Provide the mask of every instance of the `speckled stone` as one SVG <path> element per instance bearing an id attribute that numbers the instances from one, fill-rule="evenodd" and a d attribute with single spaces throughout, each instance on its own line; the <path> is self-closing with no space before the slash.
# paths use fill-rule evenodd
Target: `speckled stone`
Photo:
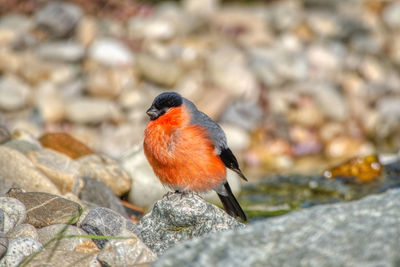
<path id="1" fill-rule="evenodd" d="M 217 207 L 205 201 L 200 197 L 194 194 L 187 194 L 183 195 L 179 193 L 173 193 L 157 202 L 150 213 L 143 217 L 137 225 L 140 232 L 139 236 L 148 247 L 158 254 L 162 254 L 167 249 L 173 246 L 178 242 L 212 233 L 243 227 L 244 225 L 236 220 L 225 212 Z"/>
<path id="2" fill-rule="evenodd" d="M 20 224 L 25 221 L 26 215 L 26 209 L 23 203 L 17 199 L 9 197 L 0 197 L 0 209 L 3 210 L 4 214 L 4 232 L 6 233 L 12 229 L 16 226 Z"/>
<path id="3" fill-rule="evenodd" d="M 42 245 L 38 241 L 28 238 L 17 238 L 10 241 L 9 244 L 8 249 L 5 256 L 0 260 L 0 266 L 9 267 L 16 267 L 28 256 L 42 249 Z"/>

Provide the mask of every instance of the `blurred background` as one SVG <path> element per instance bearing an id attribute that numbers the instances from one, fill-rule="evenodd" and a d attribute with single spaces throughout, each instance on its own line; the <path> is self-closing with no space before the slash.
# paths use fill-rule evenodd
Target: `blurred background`
<path id="1" fill-rule="evenodd" d="M 285 174 L 285 182 L 299 184 L 298 180 L 306 181 L 306 188 L 315 188 L 309 177 L 314 176 L 330 178 L 337 172 L 341 176 L 350 176 L 362 184 L 381 176 L 381 164 L 397 162 L 400 142 L 400 1 L 360 0 L 320 0 L 234 1 L 200 0 L 167 1 L 95 0 L 47 1 L 43 0 L 0 0 L 0 122 L 12 132 L 16 130 L 38 137 L 47 132 L 67 132 L 94 150 L 119 160 L 129 157 L 135 159 L 126 164 L 134 177 L 136 169 L 149 168 L 140 153 L 144 129 L 148 119 L 145 112 L 155 96 L 164 91 L 175 91 L 192 100 L 200 109 L 219 122 L 226 132 L 230 146 L 239 159 L 248 178 L 253 182 Z M 243 193 L 241 201 L 255 202 Z M 152 175 L 148 169 L 137 175 Z M 307 176 L 303 180 L 295 175 Z"/>

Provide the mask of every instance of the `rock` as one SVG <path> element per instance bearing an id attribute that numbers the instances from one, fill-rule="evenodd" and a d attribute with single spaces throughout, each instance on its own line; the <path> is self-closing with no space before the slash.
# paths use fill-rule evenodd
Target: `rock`
<path id="1" fill-rule="evenodd" d="M 396 2 L 392 2 L 387 5 L 386 6 L 383 11 L 382 18 L 385 23 L 389 28 L 394 29 L 400 29 L 400 19 L 398 15 L 400 11 L 400 3 Z"/>
<path id="2" fill-rule="evenodd" d="M 222 210 L 205 201 L 197 195 L 183 195 L 180 193 L 172 193 L 156 203 L 151 212 L 143 217 L 137 225 L 140 234 L 139 236 L 146 245 L 153 251 L 158 254 L 162 254 L 167 249 L 175 245 L 179 242 L 207 234 L 243 227 L 244 225 L 237 221 Z"/>
<path id="3" fill-rule="evenodd" d="M 79 171 L 80 165 L 69 157 L 56 151 L 49 149 L 44 148 L 39 150 L 29 152 L 27 155 L 36 167 L 38 169 L 44 173 L 58 188 L 62 194 L 73 191 L 72 190 L 76 180 L 79 175 Z"/>
<path id="4" fill-rule="evenodd" d="M 11 135 L 9 131 L 5 126 L 0 123 L 0 144 L 6 143 L 7 142 L 11 139 Z"/>
<path id="5" fill-rule="evenodd" d="M 18 151 L 26 155 L 28 152 L 35 151 L 41 149 L 40 144 L 32 143 L 28 141 L 23 140 L 18 138 L 19 139 L 14 139 L 9 141 L 9 142 L 2 144 L 6 147 L 8 147 Z"/>
<path id="6" fill-rule="evenodd" d="M 50 180 L 34 167 L 33 163 L 26 157 L 21 153 L 13 149 L 4 146 L 0 146 L 0 166 L 7 166 L 7 168 L 0 168 L 0 176 L 11 180 L 16 183 L 24 189 L 28 191 L 39 191 L 57 194 L 61 194 L 57 188 Z"/>
<path id="7" fill-rule="evenodd" d="M 142 76 L 150 81 L 163 86 L 169 87 L 173 87 L 179 80 L 183 76 L 183 71 L 181 67 L 175 60 L 171 59 L 161 59 L 151 55 L 142 53 L 137 56 L 137 67 L 139 72 Z"/>
<path id="8" fill-rule="evenodd" d="M 66 133 L 46 133 L 39 138 L 40 142 L 43 146 L 61 153 L 66 155 L 74 159 L 87 155 L 96 153 L 94 151 L 81 142 L 70 135 Z"/>
<path id="9" fill-rule="evenodd" d="M 208 17 L 216 13 L 218 8 L 219 8 L 220 2 L 219 0 L 205 0 L 207 1 L 201 0 L 186 0 L 182 2 L 183 10 L 191 15 Z"/>
<path id="10" fill-rule="evenodd" d="M 40 192 L 29 192 L 25 193 L 10 193 L 9 196 L 16 198 L 24 204 L 26 208 L 27 212 L 25 223 L 31 224 L 37 228 L 41 228 L 49 225 L 56 224 L 71 224 L 77 221 L 79 217 L 82 210 L 79 204 L 61 197 L 54 195 L 46 193 Z"/>
<path id="11" fill-rule="evenodd" d="M 34 267 L 42 267 L 46 266 L 59 267 L 69 266 L 80 267 L 101 267 L 100 263 L 96 259 L 97 255 L 89 254 L 84 253 L 80 252 L 61 250 L 44 249 L 44 251 L 35 256 L 31 262 L 29 262 L 29 266 Z"/>
<path id="12" fill-rule="evenodd" d="M 26 218 L 27 212 L 25 207 L 23 203 L 20 201 L 14 198 L 10 197 L 0 197 L 0 208 L 4 213 L 4 228 L 2 231 L 6 233 L 12 229 L 16 226 L 19 225 L 24 222 L 25 218 Z"/>
<path id="13" fill-rule="evenodd" d="M 90 177 L 96 179 L 105 184 L 118 196 L 119 196 L 129 191 L 131 187 L 131 179 L 128 172 L 127 172 L 114 160 L 103 155 L 103 156 L 94 154 L 82 157 L 76 160 L 80 165 L 80 173 L 82 177 L 85 176 Z"/>
<path id="14" fill-rule="evenodd" d="M 49 42 L 41 43 L 37 49 L 37 54 L 41 57 L 45 59 L 59 61 L 72 62 L 76 62 L 82 60 L 85 54 L 85 49 L 79 44 L 74 42 L 68 41 L 53 41 Z"/>
<path id="15" fill-rule="evenodd" d="M 97 22 L 94 18 L 90 17 L 83 17 L 80 21 L 80 22 L 77 28 L 76 38 L 78 42 L 86 48 L 95 40 L 97 33 Z"/>
<path id="16" fill-rule="evenodd" d="M 0 109 L 7 111 L 12 111 L 20 109 L 27 106 L 30 103 L 32 94 L 31 90 L 28 85 L 21 80 L 15 76 L 9 75 L 4 75 L 0 80 Z"/>
<path id="17" fill-rule="evenodd" d="M 21 146 L 15 145 L 15 149 L 24 153 L 25 153 L 25 151 L 35 150 L 39 149 L 42 147 L 40 143 L 35 136 L 38 132 L 38 128 L 28 122 L 25 125 L 23 122 L 20 124 L 15 125 L 16 130 L 13 130 L 12 135 L 12 139 L 14 140 L 21 141 L 25 141 L 31 143 L 28 145 L 27 143 L 26 148 L 21 147 L 23 146 L 21 143 Z M 29 146 L 30 147 L 32 148 L 29 150 Z"/>
<path id="18" fill-rule="evenodd" d="M 220 124 L 221 127 L 224 131 L 226 135 L 227 139 L 228 146 L 235 154 L 235 152 L 239 152 L 245 149 L 249 146 L 250 142 L 250 138 L 248 132 L 244 129 L 243 128 L 233 124 L 227 124 L 223 123 L 225 124 Z"/>
<path id="19" fill-rule="evenodd" d="M 129 192 L 128 200 L 132 203 L 141 207 L 150 207 L 158 200 L 162 198 L 168 191 L 161 183 L 155 175 L 144 154 L 142 144 L 134 147 L 131 150 L 122 161 L 123 168 L 128 171 L 132 179 L 132 184 L 131 189 Z"/>
<path id="20" fill-rule="evenodd" d="M 92 240 L 89 240 L 75 247 L 74 251 L 79 252 L 81 252 L 89 254 L 95 254 L 99 252 L 99 248 L 96 245 Z"/>
<path id="21" fill-rule="evenodd" d="M 153 266 L 183 266 L 189 264 L 193 266 L 240 266 L 245 265 L 278 266 L 393 266 L 398 262 L 398 248 L 400 244 L 400 239 L 392 237 L 400 235 L 399 223 L 400 213 L 400 190 L 394 190 L 384 194 L 371 196 L 358 201 L 329 205 L 317 206 L 309 209 L 298 211 L 272 219 L 265 220 L 249 225 L 245 228 L 212 235 L 180 244 L 166 252 Z"/>
<path id="22" fill-rule="evenodd" d="M 78 197 L 83 201 L 90 202 L 99 206 L 108 208 L 118 213 L 127 218 L 127 214 L 119 198 L 117 198 L 110 188 L 103 183 L 92 178 L 88 177 L 83 177 L 82 179 L 83 183 L 83 187 L 80 191 Z"/>
<path id="23" fill-rule="evenodd" d="M 340 136 L 331 139 L 325 146 L 325 153 L 328 158 L 342 158 L 346 159 L 351 158 L 357 156 L 363 156 L 373 154 L 375 153 L 375 149 L 371 144 L 367 142 L 353 137 L 345 136 Z"/>
<path id="24" fill-rule="evenodd" d="M 19 187 L 14 181 L 10 179 L 6 179 L 0 176 L 0 197 L 5 196 L 8 191 L 12 188 L 17 188 Z"/>
<path id="25" fill-rule="evenodd" d="M 74 235 L 87 235 L 87 233 L 81 229 L 75 226 L 63 224 L 54 224 L 42 228 L 38 230 L 39 242 L 43 244 L 43 245 L 48 244 L 47 248 L 52 248 L 55 246 L 57 250 L 65 250 L 74 251 L 76 247 L 86 242 L 91 240 L 90 239 L 78 237 L 67 238 L 63 238 L 63 236 Z M 55 238 L 57 239 L 51 243 L 47 243 L 54 239 Z M 61 239 L 57 240 L 60 235 Z"/>
<path id="26" fill-rule="evenodd" d="M 20 224 L 15 227 L 10 231 L 6 235 L 10 238 L 8 239 L 25 238 L 29 238 L 34 240 L 39 241 L 39 238 L 38 233 L 35 227 L 30 224 Z"/>
<path id="27" fill-rule="evenodd" d="M 7 251 L 9 242 L 8 238 L 7 238 L 3 232 L 0 232 L 0 259 L 3 258 Z"/>
<path id="28" fill-rule="evenodd" d="M 93 42 L 88 52 L 91 59 L 100 63 L 106 66 L 127 66 L 132 64 L 134 60 L 134 57 L 130 50 L 121 42 L 119 40 L 110 38 L 104 38 L 102 39 L 98 39 Z"/>
<path id="29" fill-rule="evenodd" d="M 117 97 L 125 90 L 130 90 L 130 87 L 135 85 L 137 81 L 135 81 L 135 76 L 131 68 L 120 68 L 100 67 L 96 67 L 95 69 L 89 72 L 86 80 L 87 84 L 87 90 L 91 96 L 108 98 L 112 99 Z"/>
<path id="30" fill-rule="evenodd" d="M 66 105 L 65 115 L 68 120 L 74 123 L 82 124 L 87 123 L 96 124 L 107 121 L 112 120 L 118 120 L 120 116 L 120 111 L 117 105 L 113 102 L 109 100 L 105 99 L 101 99 L 89 98 L 82 97 L 76 99 L 70 100 Z"/>
<path id="31" fill-rule="evenodd" d="M 136 234 L 138 233 L 136 226 L 130 221 L 114 211 L 106 208 L 99 207 L 91 209 L 81 224 L 81 228 L 88 233 L 92 235 L 117 236 L 123 234 L 125 230 L 131 233 Z M 109 239 L 93 239 L 94 243 L 101 249 L 103 248 Z"/>
<path id="32" fill-rule="evenodd" d="M 124 266 L 148 263 L 155 261 L 157 257 L 142 241 L 135 236 L 130 237 L 132 238 L 126 239 L 113 239 L 106 243 L 106 244 L 97 257 L 98 261 L 107 266 Z"/>
<path id="33" fill-rule="evenodd" d="M 232 103 L 228 106 L 223 114 L 222 113 L 221 120 L 222 122 L 227 123 L 241 127 L 248 130 L 252 130 L 258 126 L 261 120 L 262 116 L 262 110 L 260 106 L 252 102 L 239 100 Z"/>
<path id="34" fill-rule="evenodd" d="M 12 12 L 7 14 L 2 15 L 0 19 L 0 43 L 3 45 L 15 44 L 15 43 L 32 29 L 33 24 L 30 18 L 23 15 Z"/>
<path id="35" fill-rule="evenodd" d="M 19 265 L 25 258 L 42 249 L 42 245 L 37 241 L 29 238 L 25 238 L 21 237 L 22 238 L 17 238 L 10 241 L 8 247 L 7 251 L 4 257 L 0 261 L 0 265 L 6 267 L 15 267 Z"/>
<path id="36" fill-rule="evenodd" d="M 52 123 L 61 121 L 64 118 L 65 110 L 64 102 L 59 90 L 58 90 L 54 84 L 48 83 L 41 83 L 36 90 L 35 102 L 42 118 L 46 123 Z"/>
<path id="37" fill-rule="evenodd" d="M 55 37 L 64 37 L 68 36 L 72 34 L 76 26 L 79 22 L 82 16 L 82 11 L 79 6 L 72 3 L 66 2 L 49 2 L 40 10 L 36 13 L 35 18 L 36 22 L 38 26 L 43 28 L 50 32 Z"/>
<path id="38" fill-rule="evenodd" d="M 211 80 L 217 87 L 225 89 L 227 92 L 236 97 L 245 97 L 246 99 L 257 100 L 259 91 L 257 81 L 254 75 L 245 64 L 245 58 L 241 51 L 238 50 L 231 47 L 220 47 L 208 55 L 207 60 L 207 67 L 209 76 Z"/>
<path id="39" fill-rule="evenodd" d="M 130 36 L 134 38 L 138 38 L 148 40 L 168 40 L 174 37 L 177 33 L 177 25 L 172 21 L 166 17 L 157 16 L 156 14 L 151 16 L 133 16 L 128 22 L 128 31 Z"/>

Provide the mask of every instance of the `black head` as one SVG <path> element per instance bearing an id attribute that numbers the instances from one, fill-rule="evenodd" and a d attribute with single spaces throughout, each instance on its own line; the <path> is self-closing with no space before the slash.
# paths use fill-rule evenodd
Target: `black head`
<path id="1" fill-rule="evenodd" d="M 182 105 L 183 101 L 182 97 L 177 93 L 173 92 L 166 92 L 157 96 L 154 100 L 151 106 L 146 112 L 148 116 L 149 116 L 151 120 L 155 120 L 167 112 L 170 108 L 174 107 L 178 107 Z"/>

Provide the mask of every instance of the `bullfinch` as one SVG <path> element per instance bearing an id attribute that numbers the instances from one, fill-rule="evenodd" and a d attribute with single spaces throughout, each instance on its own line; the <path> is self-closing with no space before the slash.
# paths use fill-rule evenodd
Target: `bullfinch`
<path id="1" fill-rule="evenodd" d="M 228 146 L 225 134 L 221 127 L 203 112 L 199 111 L 191 101 L 174 92 L 164 92 L 155 98 L 150 108 L 146 112 L 150 119 L 145 130 L 144 139 L 144 152 L 154 172 L 163 184 L 176 191 L 201 193 L 212 190 L 216 191 L 227 213 L 232 216 L 246 220 L 245 214 L 234 196 L 226 179 L 226 168 L 233 170 L 242 178 L 247 181 L 240 169 L 236 158 Z"/>

